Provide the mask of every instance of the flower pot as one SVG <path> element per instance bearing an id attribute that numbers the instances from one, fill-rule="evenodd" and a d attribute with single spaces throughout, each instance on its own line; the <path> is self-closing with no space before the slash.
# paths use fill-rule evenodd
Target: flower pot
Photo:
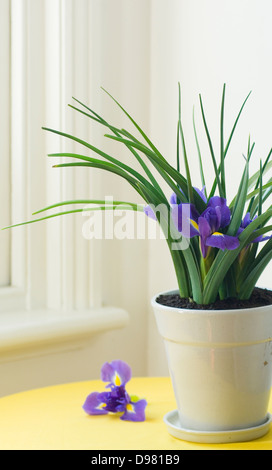
<path id="1" fill-rule="evenodd" d="M 177 404 L 178 421 L 174 426 L 192 432 L 194 437 L 187 440 L 200 441 L 205 433 L 210 436 L 222 435 L 222 442 L 227 439 L 231 440 L 231 435 L 225 433 L 234 432 L 237 439 L 243 440 L 236 430 L 260 429 L 258 436 L 268 431 L 267 422 L 271 420 L 267 410 L 270 395 L 272 366 L 272 306 L 234 310 L 189 310 L 164 306 L 158 303 L 154 296 L 152 303 L 159 332 L 164 339 L 169 369 Z M 210 437 L 209 442 L 215 442 L 217 437 Z M 247 432 L 246 440 L 254 438 Z"/>

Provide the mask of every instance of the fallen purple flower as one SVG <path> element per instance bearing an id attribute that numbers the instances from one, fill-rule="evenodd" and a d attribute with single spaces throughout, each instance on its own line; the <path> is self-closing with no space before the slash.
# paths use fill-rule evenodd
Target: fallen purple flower
<path id="1" fill-rule="evenodd" d="M 124 361 L 117 360 L 110 363 L 105 363 L 101 369 L 101 377 L 104 382 L 109 382 L 106 388 L 110 387 L 112 391 L 94 392 L 88 395 L 83 405 L 83 410 L 90 415 L 104 415 L 110 412 L 113 413 L 124 412 L 120 419 L 131 421 L 145 421 L 145 409 L 147 405 L 146 400 L 140 400 L 136 397 L 130 397 L 125 389 L 125 385 L 131 378 L 131 368 Z"/>

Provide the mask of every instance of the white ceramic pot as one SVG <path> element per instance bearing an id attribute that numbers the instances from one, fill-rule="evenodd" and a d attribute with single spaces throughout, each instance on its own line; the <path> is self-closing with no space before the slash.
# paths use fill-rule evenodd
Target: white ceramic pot
<path id="1" fill-rule="evenodd" d="M 184 428 L 198 431 L 213 432 L 251 428 L 262 425 L 267 419 L 271 384 L 272 364 L 272 306 L 267 306 L 242 310 L 190 310 L 168 307 L 158 304 L 155 297 L 151 300 L 159 332 L 164 340 L 167 356 L 169 369 L 177 404 L 180 425 Z"/>

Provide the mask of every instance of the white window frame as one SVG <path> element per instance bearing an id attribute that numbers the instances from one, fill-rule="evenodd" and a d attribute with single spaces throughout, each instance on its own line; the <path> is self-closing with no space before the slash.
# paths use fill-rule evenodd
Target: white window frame
<path id="1" fill-rule="evenodd" d="M 75 198 L 84 191 L 85 197 L 91 197 L 99 184 L 98 177 L 76 172 L 63 172 L 52 169 L 52 162 L 45 157 L 48 152 L 64 151 L 68 143 L 52 134 L 47 134 L 41 129 L 42 125 L 62 130 L 68 128 L 71 134 L 83 129 L 84 124 L 75 120 L 71 112 L 67 112 L 67 105 L 73 94 L 73 89 L 80 89 L 82 96 L 91 98 L 92 91 L 89 80 L 92 69 L 91 38 L 88 20 L 92 21 L 90 2 L 81 0 L 81 9 L 75 7 L 75 0 L 10 0 L 12 24 L 11 33 L 11 167 L 12 192 L 11 221 L 14 224 L 31 219 L 32 212 L 55 202 Z M 84 240 L 81 231 L 83 220 L 79 217 L 62 216 L 49 221 L 11 229 L 11 283 L 9 287 L 0 289 L 0 350 L 36 345 L 69 338 L 89 335 L 98 331 L 122 327 L 127 324 L 128 314 L 120 308 L 103 307 L 101 295 L 101 254 L 95 242 Z"/>
<path id="2" fill-rule="evenodd" d="M 3 224 L 10 224 L 10 173 L 9 160 L 10 138 L 10 56 L 9 52 L 10 48 L 10 36 L 9 19 L 10 13 L 8 0 L 4 0 L 1 5 L 0 26 L 0 41 L 1 45 L 0 52 L 1 74 L 0 79 L 0 100 L 1 104 L 0 123 L 0 153 L 1 157 L 0 172 L 0 181 L 1 219 Z M 0 286 L 7 286 L 10 282 L 10 233 L 6 232 L 1 232 L 0 258 L 1 262 L 0 271 Z"/>

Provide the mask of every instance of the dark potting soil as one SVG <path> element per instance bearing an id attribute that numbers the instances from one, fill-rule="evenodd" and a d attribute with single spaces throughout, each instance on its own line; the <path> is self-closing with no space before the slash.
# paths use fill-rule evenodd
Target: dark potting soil
<path id="1" fill-rule="evenodd" d="M 265 289 L 257 288 L 256 286 L 249 300 L 242 300 L 234 298 L 229 298 L 222 300 L 219 299 L 213 303 L 206 305 L 198 304 L 190 299 L 186 298 L 181 298 L 179 294 L 162 294 L 157 297 L 156 301 L 161 304 L 169 307 L 189 309 L 208 310 L 219 310 L 238 309 L 251 308 L 263 306 L 272 304 L 272 291 Z"/>

